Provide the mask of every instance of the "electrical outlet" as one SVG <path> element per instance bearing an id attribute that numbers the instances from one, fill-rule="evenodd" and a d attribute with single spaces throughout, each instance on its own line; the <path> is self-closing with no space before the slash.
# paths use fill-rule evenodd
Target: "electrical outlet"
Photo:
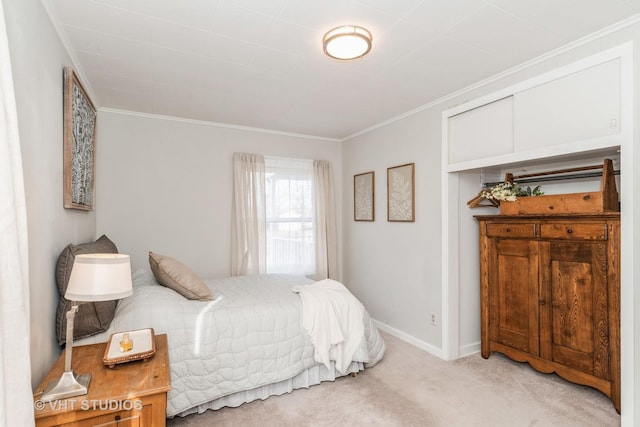
<path id="1" fill-rule="evenodd" d="M 431 324 L 432 326 L 436 326 L 436 324 L 437 326 L 436 317 L 435 313 L 431 313 Z"/>

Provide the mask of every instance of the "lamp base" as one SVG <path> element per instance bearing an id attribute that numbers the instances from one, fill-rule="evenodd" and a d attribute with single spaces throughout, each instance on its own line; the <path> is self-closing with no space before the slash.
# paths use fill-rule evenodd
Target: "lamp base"
<path id="1" fill-rule="evenodd" d="M 47 386 L 39 400 L 45 402 L 87 394 L 88 390 L 88 386 L 91 379 L 91 374 L 76 374 L 72 371 L 65 371 L 59 379 L 51 381 Z"/>

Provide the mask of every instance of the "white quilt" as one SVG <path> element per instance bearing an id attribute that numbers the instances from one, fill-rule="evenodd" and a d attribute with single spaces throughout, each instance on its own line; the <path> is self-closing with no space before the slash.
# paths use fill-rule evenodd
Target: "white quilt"
<path id="1" fill-rule="evenodd" d="M 173 291 L 158 284 L 150 271 L 141 270 L 134 273 L 134 294 L 119 302 L 114 319 L 108 331 L 76 342 L 77 345 L 106 341 L 112 333 L 152 327 L 157 335 L 167 333 L 168 339 L 172 389 L 168 393 L 167 416 L 171 417 L 219 398 L 292 378 L 318 363 L 314 359 L 314 349 L 309 336 L 302 327 L 302 311 L 300 297 L 291 291 L 294 286 L 313 282 L 297 277 L 278 275 L 255 275 L 205 281 L 215 297 L 213 301 L 190 301 Z M 382 358 L 385 348 L 384 342 L 365 311 L 364 320 L 365 336 L 352 356 L 354 361 L 365 362 L 365 366 L 373 366 Z"/>

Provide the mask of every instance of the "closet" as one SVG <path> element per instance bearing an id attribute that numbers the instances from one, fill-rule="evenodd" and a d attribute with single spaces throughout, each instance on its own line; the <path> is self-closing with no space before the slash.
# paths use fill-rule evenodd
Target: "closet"
<path id="1" fill-rule="evenodd" d="M 527 362 L 541 372 L 554 372 L 566 380 L 598 389 L 611 399 L 616 409 L 620 411 L 620 305 L 630 307 L 629 300 L 621 301 L 620 293 L 630 296 L 633 283 L 621 283 L 620 232 L 622 221 L 626 237 L 632 229 L 629 216 L 610 211 L 583 213 L 568 211 L 566 199 L 547 207 L 548 212 L 525 212 L 497 215 L 494 207 L 482 207 L 482 215 L 476 215 L 465 202 L 476 195 L 485 181 L 497 181 L 508 171 L 524 175 L 548 167 L 581 167 L 598 158 L 617 158 L 616 163 L 629 165 L 628 148 L 633 146 L 633 50 L 631 45 L 623 44 L 455 106 L 442 113 L 442 172 L 443 324 L 443 353 L 448 359 L 471 353 L 478 348 L 485 359 L 493 352 L 499 352 L 517 361 Z M 543 184 L 547 195 L 592 190 L 579 179 L 570 191 L 557 191 L 562 185 Z M 619 179 L 625 195 L 621 203 L 632 202 L 633 185 L 627 174 Z M 617 205 L 617 201 L 602 200 L 605 206 Z M 622 270 L 628 275 L 629 263 Z"/>

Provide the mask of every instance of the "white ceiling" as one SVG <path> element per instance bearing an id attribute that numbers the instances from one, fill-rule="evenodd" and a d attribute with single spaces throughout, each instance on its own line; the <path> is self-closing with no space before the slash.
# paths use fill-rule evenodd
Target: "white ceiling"
<path id="1" fill-rule="evenodd" d="M 640 12 L 640 0 L 42 0 L 77 63 L 75 64 L 98 107 L 125 110 L 340 139 L 401 114 L 620 21 Z M 373 49 L 365 58 L 349 62 L 331 60 L 322 53 L 321 38 L 326 31 L 344 23 L 364 26 L 373 33 Z"/>

